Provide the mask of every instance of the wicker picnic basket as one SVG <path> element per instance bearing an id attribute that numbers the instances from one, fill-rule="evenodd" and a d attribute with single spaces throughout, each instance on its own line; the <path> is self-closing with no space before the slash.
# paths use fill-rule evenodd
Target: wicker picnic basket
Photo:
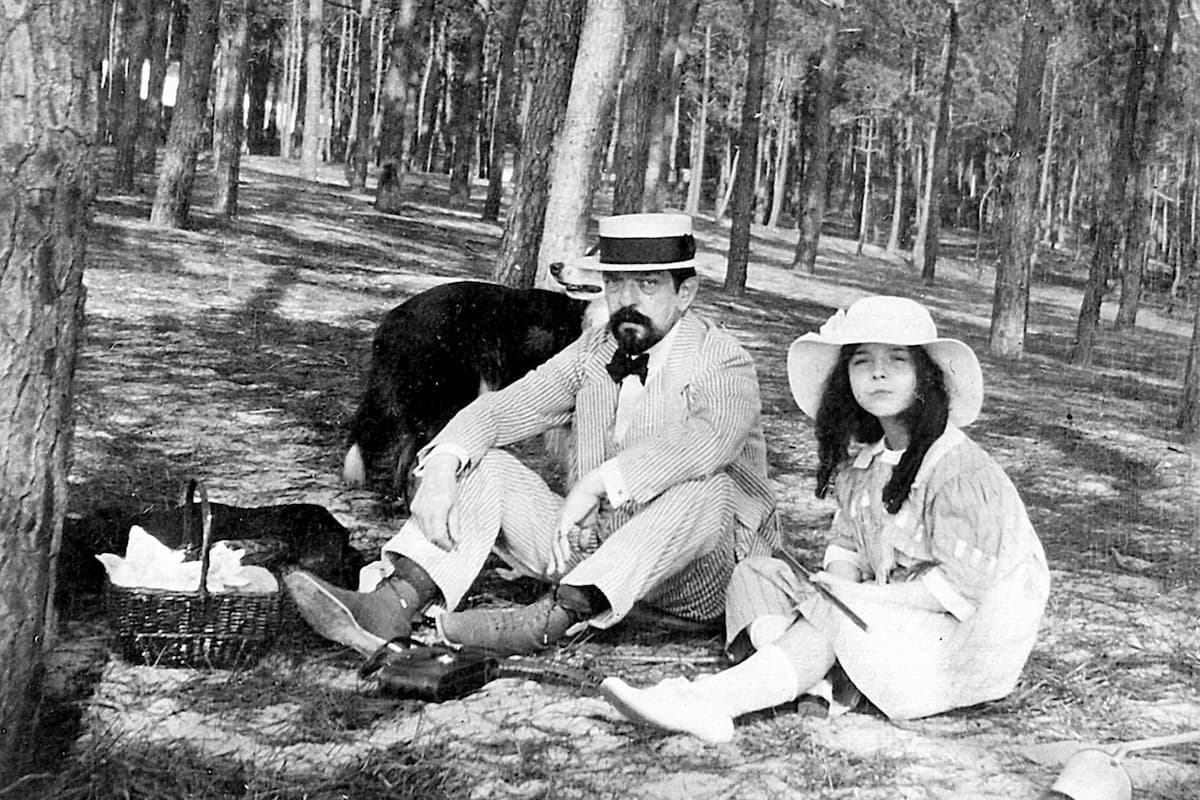
<path id="1" fill-rule="evenodd" d="M 200 496 L 202 534 L 197 544 L 201 563 L 199 586 L 195 592 L 120 586 L 108 581 L 105 593 L 106 613 L 115 635 L 117 650 L 129 661 L 148 665 L 205 668 L 237 668 L 251 665 L 273 644 L 281 623 L 281 592 L 257 593 L 230 591 L 211 593 L 207 589 L 212 531 L 212 516 L 206 489 L 202 483 L 192 480 L 184 488 L 184 504 L 189 511 L 196 493 Z M 184 515 L 184 542 L 195 541 L 189 512 Z"/>

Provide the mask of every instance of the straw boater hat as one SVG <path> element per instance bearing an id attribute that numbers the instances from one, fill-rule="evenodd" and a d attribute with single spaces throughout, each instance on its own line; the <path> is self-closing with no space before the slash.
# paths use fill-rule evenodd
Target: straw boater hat
<path id="1" fill-rule="evenodd" d="M 711 261 L 709 257 L 696 255 L 696 244 L 692 231 L 692 218 L 686 214 L 670 213 L 641 213 L 610 216 L 599 220 L 599 241 L 594 251 L 569 263 L 579 268 L 604 271 L 637 271 L 692 268 Z"/>
<path id="2" fill-rule="evenodd" d="M 938 337 L 935 323 L 927 310 L 917 302 L 906 298 L 886 296 L 873 296 L 858 300 L 847 309 L 838 311 L 815 333 L 804 334 L 790 346 L 788 354 L 788 375 L 790 387 L 798 405 L 810 417 L 815 419 L 827 380 L 836 365 L 841 347 L 848 344 L 881 343 L 896 345 L 922 345 L 943 373 L 949 398 L 949 422 L 961 428 L 976 420 L 981 408 L 983 393 L 982 371 L 977 358 L 969 346 L 958 340 Z"/>

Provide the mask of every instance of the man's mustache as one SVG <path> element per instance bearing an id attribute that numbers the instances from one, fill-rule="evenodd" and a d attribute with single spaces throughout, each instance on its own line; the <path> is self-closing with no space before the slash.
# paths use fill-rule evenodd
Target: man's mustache
<path id="1" fill-rule="evenodd" d="M 617 331 L 622 324 L 636 324 L 648 328 L 653 324 L 651 319 L 634 308 L 630 306 L 619 309 L 611 315 L 609 322 L 612 330 Z"/>

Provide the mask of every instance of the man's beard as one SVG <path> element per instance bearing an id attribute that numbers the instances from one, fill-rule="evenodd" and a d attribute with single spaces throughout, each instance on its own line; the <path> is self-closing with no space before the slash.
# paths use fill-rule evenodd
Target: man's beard
<path id="1" fill-rule="evenodd" d="M 609 322 L 610 330 L 622 351 L 631 354 L 638 354 L 646 351 L 664 338 L 665 332 L 657 328 L 652 320 L 639 312 L 630 305 L 619 309 L 611 315 Z M 622 327 L 631 323 L 639 327 Z"/>

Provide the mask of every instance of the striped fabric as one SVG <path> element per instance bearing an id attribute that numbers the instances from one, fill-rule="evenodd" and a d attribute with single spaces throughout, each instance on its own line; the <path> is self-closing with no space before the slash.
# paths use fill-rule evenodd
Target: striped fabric
<path id="1" fill-rule="evenodd" d="M 773 518 L 774 495 L 766 477 L 766 449 L 761 428 L 758 382 L 751 358 L 731 336 L 689 312 L 677 323 L 678 332 L 664 368 L 652 375 L 620 441 L 613 436 L 618 388 L 604 369 L 617 346 L 607 329 L 593 330 L 505 390 L 483 395 L 452 419 L 425 450 L 446 442 L 462 447 L 470 457 L 460 484 L 457 546 L 448 554 L 427 543 L 411 523 L 383 547 L 408 556 L 427 569 L 454 608 L 493 549 L 521 573 L 551 581 L 600 587 L 613 609 L 592 622 L 599 627 L 617 623 L 639 599 L 684 618 L 708 620 L 721 616 L 726 587 L 736 559 L 772 553 L 780 542 Z M 569 422 L 575 441 L 572 480 L 615 457 L 632 500 L 620 509 L 603 509 L 596 548 L 561 577 L 550 573 L 550 546 L 561 502 L 530 470 L 496 449 Z"/>

